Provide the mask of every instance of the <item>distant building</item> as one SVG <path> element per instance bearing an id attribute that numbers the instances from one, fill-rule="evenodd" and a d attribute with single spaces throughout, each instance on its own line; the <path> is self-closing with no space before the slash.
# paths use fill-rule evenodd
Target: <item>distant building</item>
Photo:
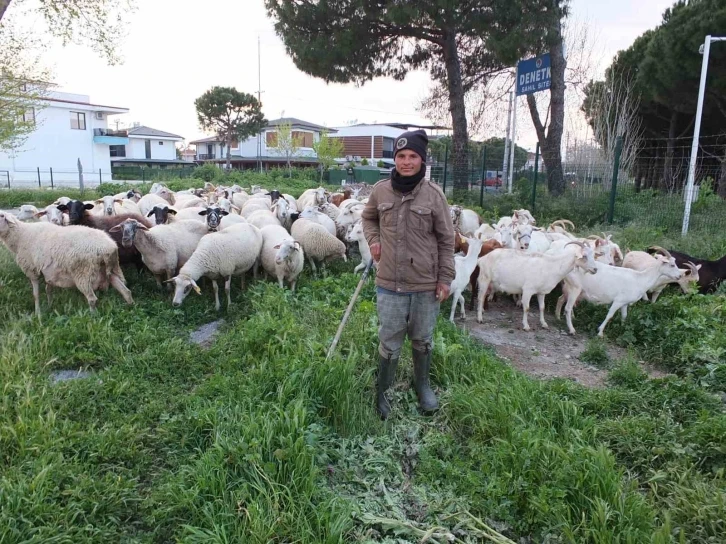
<path id="1" fill-rule="evenodd" d="M 336 130 L 295 118 L 281 118 L 269 122 L 260 134 L 241 142 L 232 142 L 231 149 L 231 166 L 238 169 L 255 168 L 260 162 L 264 168 L 286 165 L 286 160 L 276 146 L 279 126 L 289 124 L 292 128 L 292 136 L 298 139 L 301 145 L 291 161 L 294 166 L 316 166 L 318 163 L 316 154 L 313 148 L 313 144 L 318 141 L 322 132 L 336 133 Z M 226 163 L 227 149 L 225 144 L 218 137 L 214 136 L 189 142 L 196 146 L 196 162 Z"/>
<path id="2" fill-rule="evenodd" d="M 137 124 L 127 130 L 128 136 L 128 143 L 110 146 L 110 151 L 112 166 L 127 166 L 164 167 L 189 165 L 183 160 L 176 157 L 176 143 L 183 141 L 182 136 Z"/>
<path id="3" fill-rule="evenodd" d="M 78 183 L 78 164 L 79 160 L 87 176 L 98 176 L 100 170 L 102 179 L 111 180 L 111 147 L 128 144 L 129 138 L 126 131 L 116 131 L 108 128 L 108 120 L 111 116 L 128 113 L 128 108 L 90 103 L 90 96 L 60 92 L 51 92 L 41 102 L 41 108 L 33 108 L 24 115 L 34 121 L 37 127 L 22 147 L 10 153 L 0 151 L 0 187 L 9 180 L 13 183 L 37 183 L 40 175 L 43 186 L 50 185 L 51 168 L 54 183 Z"/>

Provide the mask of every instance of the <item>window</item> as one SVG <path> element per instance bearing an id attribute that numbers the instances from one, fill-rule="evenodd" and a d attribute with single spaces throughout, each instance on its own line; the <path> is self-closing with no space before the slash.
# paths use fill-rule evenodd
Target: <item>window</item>
<path id="1" fill-rule="evenodd" d="M 147 159 L 151 159 L 151 140 L 146 139 L 148 140 L 145 140 L 145 158 Z"/>
<path id="2" fill-rule="evenodd" d="M 124 145 L 110 145 L 109 148 L 110 153 L 110 157 L 117 157 L 117 158 L 121 157 L 126 157 L 125 147 L 127 147 Z"/>
<path id="3" fill-rule="evenodd" d="M 292 131 L 292 138 L 297 141 L 300 147 L 313 148 L 313 134 L 310 132 Z"/>
<path id="4" fill-rule="evenodd" d="M 164 145 L 164 142 L 162 141 L 157 142 L 160 144 L 158 145 Z"/>
<path id="5" fill-rule="evenodd" d="M 273 131 L 270 131 L 266 133 L 266 145 L 269 147 L 277 147 L 277 132 Z"/>
<path id="6" fill-rule="evenodd" d="M 77 112 L 71 112 L 71 129 L 80 130 L 86 130 L 86 122 L 85 113 Z"/>
<path id="7" fill-rule="evenodd" d="M 21 121 L 26 123 L 30 123 L 34 124 L 36 119 L 35 118 L 35 111 L 34 107 L 29 108 L 31 109 L 25 111 L 22 115 L 21 117 Z"/>

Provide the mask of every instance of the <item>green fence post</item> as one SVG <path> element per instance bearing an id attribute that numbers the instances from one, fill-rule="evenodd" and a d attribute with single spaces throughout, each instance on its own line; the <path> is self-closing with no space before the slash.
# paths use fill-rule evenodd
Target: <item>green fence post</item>
<path id="1" fill-rule="evenodd" d="M 535 209 L 536 201 L 536 193 L 538 177 L 538 166 L 540 146 L 539 140 L 536 145 L 535 161 L 534 170 L 533 187 L 531 201 L 532 212 L 534 213 Z"/>
<path id="2" fill-rule="evenodd" d="M 37 171 L 38 183 L 39 188 L 41 188 L 41 178 L 40 171 L 39 167 L 37 167 Z"/>
<path id="3" fill-rule="evenodd" d="M 614 218 L 614 212 L 617 189 L 619 166 L 621 156 L 623 139 L 621 135 L 616 138 L 616 144 L 614 162 L 613 175 L 611 189 L 609 210 L 608 211 L 608 223 L 612 225 Z"/>
<path id="4" fill-rule="evenodd" d="M 444 164 L 443 181 L 443 189 L 444 195 L 446 192 L 446 182 L 448 163 L 448 144 L 446 144 L 445 147 L 445 160 Z"/>
<path id="5" fill-rule="evenodd" d="M 141 167 L 142 181 L 143 182 L 145 182 L 145 168 L 143 167 Z"/>
<path id="6" fill-rule="evenodd" d="M 100 167 L 99 169 L 99 185 L 103 183 L 102 180 L 102 171 Z"/>
<path id="7" fill-rule="evenodd" d="M 483 197 L 485 188 L 486 174 L 486 146 L 483 147 L 482 170 L 481 180 L 480 195 L 479 206 L 483 208 Z"/>
<path id="8" fill-rule="evenodd" d="M 54 186 L 54 182 L 53 173 L 52 167 L 50 167 L 50 177 L 51 187 L 53 190 Z"/>

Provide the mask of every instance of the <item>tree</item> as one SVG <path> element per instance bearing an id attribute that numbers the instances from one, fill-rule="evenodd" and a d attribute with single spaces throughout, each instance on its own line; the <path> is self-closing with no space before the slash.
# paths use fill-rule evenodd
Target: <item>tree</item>
<path id="1" fill-rule="evenodd" d="M 336 164 L 335 159 L 343 156 L 344 150 L 343 141 L 339 138 L 331 138 L 326 131 L 321 133 L 319 141 L 313 143 L 313 148 L 317 156 L 320 168 L 321 182 L 322 182 L 324 172 Z"/>
<path id="2" fill-rule="evenodd" d="M 257 135 L 265 126 L 267 122 L 261 110 L 261 103 L 251 94 L 240 92 L 232 87 L 225 87 L 215 86 L 195 100 L 198 121 L 202 129 L 214 133 L 223 143 L 227 147 L 226 166 L 229 170 L 231 161 L 231 145 L 233 141 L 243 141 L 250 137 Z"/>
<path id="3" fill-rule="evenodd" d="M 29 10 L 34 14 L 40 13 L 50 35 L 62 40 L 63 45 L 70 43 L 85 43 L 90 45 L 93 50 L 104 56 L 111 65 L 119 62 L 118 51 L 119 40 L 124 36 L 124 16 L 134 9 L 134 0 L 43 0 L 36 6 L 31 4 Z M 0 0 L 0 22 L 1 26 L 12 25 L 11 19 L 14 12 L 20 12 L 28 2 L 24 0 Z"/>
<path id="4" fill-rule="evenodd" d="M 296 156 L 302 143 L 299 137 L 294 136 L 291 123 L 287 122 L 277 126 L 275 148 L 279 154 L 286 159 L 286 164 L 288 169 L 289 177 L 292 177 L 291 159 Z"/>
<path id="5" fill-rule="evenodd" d="M 295 64 L 302 71 L 330 82 L 352 82 L 363 84 L 375 77 L 388 76 L 402 80 L 410 70 L 428 68 L 435 80 L 442 83 L 447 91 L 453 131 L 452 157 L 455 189 L 467 189 L 468 135 L 465 99 L 467 85 L 503 69 L 502 58 L 495 51 L 509 52 L 513 40 L 507 33 L 514 27 L 521 29 L 516 35 L 527 44 L 533 44 L 537 21 L 551 16 L 539 0 L 466 0 L 462 1 L 420 0 L 416 2 L 398 2 L 375 0 L 329 0 L 317 2 L 306 0 L 265 0 L 268 13 L 277 20 L 275 26 Z"/>

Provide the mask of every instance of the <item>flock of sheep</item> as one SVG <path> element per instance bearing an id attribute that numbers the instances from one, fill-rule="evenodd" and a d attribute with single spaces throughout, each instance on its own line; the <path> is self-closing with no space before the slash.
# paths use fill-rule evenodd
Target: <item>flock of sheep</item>
<path id="1" fill-rule="evenodd" d="M 17 216 L 0 212 L 0 237 L 32 284 L 36 313 L 40 317 L 39 286 L 43 277 L 49 306 L 53 287 L 77 287 L 86 297 L 92 311 L 96 308 L 96 291 L 114 287 L 129 305 L 134 303 L 120 265 L 128 264 L 151 271 L 160 287 L 164 282 L 174 287 L 173 306 L 179 306 L 191 291 L 201 294 L 198 282 L 203 276 L 212 281 L 217 311 L 221 308 L 217 281 L 223 280 L 229 307 L 232 277 L 240 277 L 243 289 L 245 274 L 251 270 L 256 278 L 259 267 L 283 287 L 286 281 L 293 291 L 306 259 L 314 273 L 327 259 L 346 259 L 347 244 L 357 244 L 361 259 L 354 272 L 362 270 L 372 257 L 362 229 L 361 214 L 367 200 L 359 190 L 331 194 L 322 187 L 305 191 L 299 198 L 254 186 L 247 191 L 236 185 L 229 187 L 206 184 L 204 188 L 174 192 L 156 183 L 145 196 L 134 190 L 86 203 L 62 197 L 43 210 L 24 205 Z M 652 253 L 633 251 L 625 255 L 609 235 L 576 238 L 570 231 L 575 226 L 567 220 L 556 221 L 542 230 L 528 210 L 518 210 L 494 224 L 482 223 L 476 212 L 457 206 L 449 207 L 456 232 L 455 278 L 451 285 L 452 303 L 450 318 L 453 322 L 457 305 L 465 318 L 463 291 L 472 288 L 471 309 L 478 300 L 478 322 L 486 303 L 496 291 L 514 295 L 523 308 L 523 329 L 529 331 L 528 316 L 531 297 L 538 298 L 541 327 L 548 328 L 544 315 L 544 297 L 561 284 L 563 293 L 557 303 L 557 318 L 564 306 L 568 330 L 574 335 L 573 309 L 578 299 L 611 306 L 599 330 L 599 336 L 617 310 L 625 320 L 628 306 L 652 294 L 652 303 L 669 283 L 678 283 L 686 293 L 690 282 L 699 282 L 702 292 L 710 291 L 725 275 L 720 265 L 656 247 Z"/>
<path id="2" fill-rule="evenodd" d="M 40 278 L 44 279 L 50 307 L 53 287 L 76 287 L 85 295 L 93 312 L 97 301 L 96 291 L 114 287 L 130 305 L 133 301 L 120 266 L 128 264 L 151 271 L 160 287 L 163 281 L 174 286 L 173 305 L 178 307 L 190 292 L 202 293 L 197 282 L 203 277 L 210 279 L 214 290 L 216 310 L 220 309 L 218 280 L 223 280 L 229 306 L 232 277 L 240 277 L 244 289 L 244 276 L 251 269 L 256 278 L 260 265 L 266 274 L 276 279 L 282 288 L 287 281 L 293 291 L 306 259 L 314 272 L 327 260 L 346 257 L 346 241 L 358 244 L 364 267 L 370 258 L 370 251 L 360 226 L 360 216 L 366 200 L 361 200 L 349 190 L 331 195 L 323 188 L 306 190 L 299 198 L 254 186 L 247 192 L 238 186 L 218 187 L 208 184 L 203 188 L 174 192 L 160 184 L 155 184 L 145 196 L 134 190 L 88 202 L 61 197 L 42 211 L 28 205 L 22 206 L 18 215 L 0 213 L 0 237 L 32 284 L 36 314 L 41 315 L 39 295 Z"/>

